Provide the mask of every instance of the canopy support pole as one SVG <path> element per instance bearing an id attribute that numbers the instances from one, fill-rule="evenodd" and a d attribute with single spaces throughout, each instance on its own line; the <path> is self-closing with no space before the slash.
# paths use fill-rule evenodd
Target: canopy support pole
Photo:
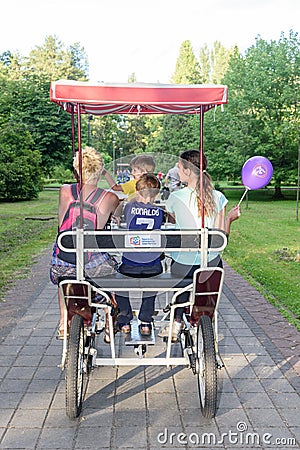
<path id="1" fill-rule="evenodd" d="M 72 131 L 72 154 L 74 158 L 76 152 L 75 141 L 75 114 L 74 105 L 72 105 L 71 119 Z M 78 183 L 79 181 L 79 177 L 77 173 L 74 168 L 73 173 L 75 178 Z"/>
<path id="2" fill-rule="evenodd" d="M 81 136 L 81 119 L 80 108 L 80 104 L 78 104 L 77 107 L 77 118 L 78 138 L 78 149 L 79 169 L 79 181 L 80 201 L 80 227 L 82 230 L 83 226 L 83 203 L 82 190 L 83 186 L 82 165 L 82 157 Z"/>
<path id="3" fill-rule="evenodd" d="M 204 108 L 202 104 L 200 107 L 200 170 L 199 179 L 200 187 L 201 209 L 201 240 L 202 246 L 200 267 L 205 268 L 207 267 L 208 251 L 208 231 L 205 227 L 205 219 L 204 196 L 204 181 L 203 164 L 204 158 L 203 153 L 203 140 L 204 118 Z"/>
<path id="4" fill-rule="evenodd" d="M 72 149 L 73 157 L 75 154 L 75 122 L 74 105 L 72 108 L 71 118 L 72 120 Z"/>
<path id="5" fill-rule="evenodd" d="M 203 181 L 203 130 L 204 112 L 204 108 L 202 104 L 200 107 L 200 175 L 199 179 L 200 187 L 201 208 L 201 219 L 202 223 L 201 224 L 202 228 L 204 228 L 205 221 L 204 220 L 204 202 Z"/>
<path id="6" fill-rule="evenodd" d="M 83 186 L 82 160 L 82 153 L 81 130 L 81 111 L 80 104 L 77 104 L 77 121 L 78 143 L 78 150 L 79 172 L 79 189 L 80 211 L 80 219 L 79 228 L 77 231 L 76 240 L 77 238 L 76 260 L 76 269 L 77 279 L 80 281 L 84 279 L 83 269 L 84 265 L 84 250 L 83 227 L 83 194 L 82 190 Z"/>

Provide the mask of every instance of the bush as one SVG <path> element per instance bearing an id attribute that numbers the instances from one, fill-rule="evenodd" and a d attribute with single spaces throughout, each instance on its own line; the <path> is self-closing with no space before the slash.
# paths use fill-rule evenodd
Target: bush
<path id="1" fill-rule="evenodd" d="M 6 125 L 2 127 L 0 135 L 0 198 L 3 200 L 13 201 L 20 200 L 30 200 L 38 197 L 38 193 L 42 189 L 41 176 L 41 155 L 39 151 L 32 149 L 32 139 L 29 132 L 23 129 L 13 129 Z"/>
<path id="2" fill-rule="evenodd" d="M 52 178 L 56 180 L 59 184 L 68 183 L 73 183 L 75 180 L 72 170 L 66 169 L 61 165 L 59 165 L 54 168 L 51 174 Z"/>

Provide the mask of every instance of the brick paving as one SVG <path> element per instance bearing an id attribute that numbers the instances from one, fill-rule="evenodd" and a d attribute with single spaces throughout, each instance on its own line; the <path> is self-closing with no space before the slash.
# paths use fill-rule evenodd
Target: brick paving
<path id="1" fill-rule="evenodd" d="M 300 436 L 300 419 L 299 334 L 260 293 L 252 287 L 226 264 L 225 284 L 220 306 L 219 335 L 220 353 L 226 366 L 218 374 L 218 411 L 214 420 L 203 419 L 200 411 L 196 377 L 187 368 L 179 367 L 169 369 L 164 367 L 97 367 L 87 381 L 82 414 L 76 421 L 70 421 L 65 415 L 65 387 L 64 374 L 59 367 L 61 356 L 61 342 L 55 339 L 58 316 L 56 289 L 48 280 L 49 252 L 45 252 L 26 280 L 18 281 L 6 295 L 6 303 L 1 303 L 0 328 L 0 449 L 143 449 L 148 450 L 167 449 L 242 449 L 247 448 L 274 449 L 299 448 Z M 120 353 L 126 352 L 122 336 L 117 334 L 117 343 Z M 157 343 L 148 353 L 162 352 L 162 344 L 158 338 Z M 100 335 L 98 344 L 100 353 L 105 346 Z"/>
<path id="2" fill-rule="evenodd" d="M 275 308 L 253 287 L 231 268 L 230 266 L 226 265 L 226 278 L 227 290 L 225 289 L 228 294 L 233 293 L 235 297 L 247 311 L 256 323 L 280 351 L 296 372 L 300 375 L 300 344 L 299 333 L 294 326 L 290 325 L 279 312 L 276 308 Z"/>

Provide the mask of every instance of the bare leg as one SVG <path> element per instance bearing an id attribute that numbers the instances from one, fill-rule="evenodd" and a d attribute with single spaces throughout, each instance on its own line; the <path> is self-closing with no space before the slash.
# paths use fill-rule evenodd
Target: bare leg
<path id="1" fill-rule="evenodd" d="M 64 330 L 64 319 L 65 311 L 64 304 L 63 300 L 61 296 L 60 290 L 58 287 L 58 297 L 59 307 L 60 315 L 59 330 Z"/>

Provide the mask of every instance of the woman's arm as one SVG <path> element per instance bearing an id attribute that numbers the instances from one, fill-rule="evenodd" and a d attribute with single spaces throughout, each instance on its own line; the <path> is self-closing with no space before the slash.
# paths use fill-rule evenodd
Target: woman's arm
<path id="1" fill-rule="evenodd" d="M 240 209 L 238 205 L 237 205 L 229 211 L 227 215 L 226 214 L 226 208 L 224 208 L 220 211 L 217 214 L 214 223 L 214 227 L 223 230 L 229 237 L 230 231 L 231 223 L 236 220 L 240 217 Z"/>
<path id="2" fill-rule="evenodd" d="M 225 221 L 225 231 L 229 237 L 230 231 L 231 223 L 239 218 L 241 213 L 239 205 L 237 205 L 231 209 L 226 216 Z"/>
<path id="3" fill-rule="evenodd" d="M 111 215 L 112 214 L 114 213 L 119 203 L 119 199 L 117 195 L 113 193 L 106 191 L 100 198 L 97 211 L 97 227 L 99 230 L 103 229 Z"/>
<path id="4" fill-rule="evenodd" d="M 226 232 L 225 225 L 225 215 L 226 209 L 225 207 L 217 213 L 214 222 L 214 228 L 216 228 L 222 230 Z"/>
<path id="5" fill-rule="evenodd" d="M 60 226 L 63 220 L 70 203 L 72 201 L 71 190 L 70 185 L 66 184 L 65 184 L 60 187 L 59 197 L 58 212 L 58 225 Z"/>
<path id="6" fill-rule="evenodd" d="M 122 186 L 117 184 L 116 182 L 109 172 L 105 169 L 103 169 L 102 174 L 105 178 L 109 185 L 112 190 L 117 191 L 123 191 Z"/>

